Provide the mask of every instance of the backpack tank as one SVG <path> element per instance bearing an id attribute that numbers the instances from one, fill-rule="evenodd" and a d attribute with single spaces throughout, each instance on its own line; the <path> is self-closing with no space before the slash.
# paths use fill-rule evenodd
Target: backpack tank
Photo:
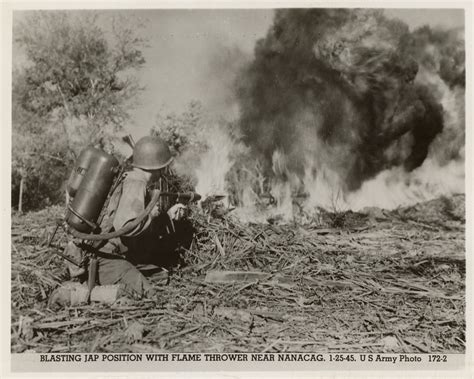
<path id="1" fill-rule="evenodd" d="M 76 161 L 74 168 L 71 173 L 68 181 L 66 190 L 68 194 L 71 198 L 74 198 L 86 172 L 95 156 L 100 155 L 100 150 L 91 146 L 89 146 L 82 151 Z"/>
<path id="2" fill-rule="evenodd" d="M 69 226 L 80 232 L 87 233 L 94 231 L 98 219 L 111 188 L 119 168 L 119 163 L 117 159 L 111 155 L 99 149 L 88 147 L 80 154 L 76 168 L 71 175 L 72 178 L 70 187 L 74 194 L 74 198 L 68 206 L 65 219 Z"/>

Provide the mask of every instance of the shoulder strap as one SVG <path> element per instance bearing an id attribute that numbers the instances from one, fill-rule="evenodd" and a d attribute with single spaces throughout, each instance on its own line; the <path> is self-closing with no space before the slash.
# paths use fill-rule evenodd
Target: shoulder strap
<path id="1" fill-rule="evenodd" d="M 107 205 L 107 209 L 105 210 L 105 214 L 100 226 L 103 233 L 104 232 L 108 232 L 112 231 L 113 227 L 113 222 L 116 210 L 122 194 L 123 187 L 123 183 L 128 173 L 123 173 L 119 179 L 119 181 L 114 191 L 111 195 Z"/>

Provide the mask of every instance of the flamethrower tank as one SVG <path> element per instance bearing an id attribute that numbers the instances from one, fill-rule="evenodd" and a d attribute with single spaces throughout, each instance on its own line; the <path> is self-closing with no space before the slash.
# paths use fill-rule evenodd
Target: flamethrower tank
<path id="1" fill-rule="evenodd" d="M 88 162 L 88 167 L 82 177 L 77 189 L 73 200 L 68 206 L 65 220 L 69 226 L 80 232 L 89 233 L 96 229 L 95 223 L 98 219 L 113 183 L 119 168 L 119 163 L 116 158 L 96 148 L 88 148 L 79 158 L 83 157 L 84 161 Z M 72 176 L 74 180 L 73 185 L 77 185 L 80 179 Z M 83 167 L 79 163 L 75 167 Z"/>
<path id="2" fill-rule="evenodd" d="M 83 179 L 86 172 L 95 156 L 100 155 L 102 151 L 92 146 L 90 146 L 81 151 L 81 152 L 70 175 L 69 179 L 67 183 L 67 192 L 72 199 L 75 196 L 80 185 Z"/>

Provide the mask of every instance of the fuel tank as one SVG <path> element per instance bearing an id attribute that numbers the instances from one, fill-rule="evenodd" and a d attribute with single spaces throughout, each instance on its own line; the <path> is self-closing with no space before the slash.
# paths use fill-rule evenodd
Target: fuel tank
<path id="1" fill-rule="evenodd" d="M 82 150 L 78 158 L 68 180 L 66 189 L 68 193 L 71 198 L 75 197 L 77 191 L 91 162 L 95 156 L 99 155 L 100 157 L 101 150 L 97 149 L 92 146 L 90 146 Z"/>
<path id="2" fill-rule="evenodd" d="M 93 231 L 113 183 L 119 167 L 119 163 L 116 158 L 99 149 L 92 148 L 95 150 L 85 153 L 84 161 L 88 162 L 88 167 L 83 175 L 72 202 L 68 206 L 65 220 L 70 226 L 78 231 L 85 233 L 89 233 Z M 75 178 L 75 182 L 80 180 Z"/>

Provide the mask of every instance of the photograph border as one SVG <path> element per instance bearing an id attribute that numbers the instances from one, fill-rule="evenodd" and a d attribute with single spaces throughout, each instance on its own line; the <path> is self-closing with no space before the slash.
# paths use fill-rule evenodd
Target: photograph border
<path id="1" fill-rule="evenodd" d="M 121 2 L 105 1 L 94 3 L 82 3 L 74 1 L 55 1 L 3 2 L 1 15 L 2 23 L 2 92 L 1 97 L 3 122 L 2 135 L 2 149 L 1 170 L 8 175 L 9 190 L 11 186 L 11 83 L 12 61 L 12 12 L 20 10 L 45 9 L 74 9 L 78 7 L 86 9 L 135 9 L 142 8 L 155 9 L 220 8 L 224 9 L 245 8 L 293 8 L 306 7 L 329 8 L 337 7 L 360 8 L 463 8 L 465 13 L 466 81 L 465 103 L 466 107 L 466 145 L 465 166 L 466 222 L 466 341 L 465 366 L 461 370 L 445 371 L 435 371 L 427 367 L 426 371 L 384 370 L 364 371 L 340 370 L 337 366 L 331 371 L 308 372 L 305 367 L 290 375 L 305 378 L 318 376 L 331 377 L 391 376 L 416 377 L 470 377 L 474 372 L 473 335 L 473 291 L 472 287 L 473 241 L 473 206 L 471 196 L 474 191 L 473 163 L 474 159 L 473 149 L 472 110 L 472 54 L 473 31 L 472 2 L 468 2 L 396 1 L 367 2 L 355 1 L 318 2 L 300 1 L 291 2 L 285 1 L 215 1 L 207 2 L 185 1 L 126 1 Z M 2 316 L 2 373 L 6 377 L 13 377 L 19 375 L 11 370 L 11 359 L 14 358 L 10 351 L 11 293 L 11 244 L 10 240 L 11 222 L 11 194 L 2 186 L 2 240 L 5 248 L 2 265 L 2 298 L 3 309 Z M 264 372 L 232 371 L 218 373 L 211 367 L 212 372 L 205 374 L 201 371 L 192 373 L 194 377 L 202 378 L 230 376 L 243 377 L 286 377 L 287 372 L 268 371 Z M 150 376 L 150 371 L 136 372 L 87 372 L 87 376 L 113 377 Z M 189 377 L 190 372 L 175 372 L 175 377 Z M 35 377 L 48 377 L 51 373 L 35 373 Z M 72 371 L 68 374 L 84 376 L 85 372 L 77 373 Z M 21 375 L 29 377 L 30 373 Z M 224 371 L 225 366 L 218 369 Z M 61 376 L 57 371 L 54 375 Z"/>

